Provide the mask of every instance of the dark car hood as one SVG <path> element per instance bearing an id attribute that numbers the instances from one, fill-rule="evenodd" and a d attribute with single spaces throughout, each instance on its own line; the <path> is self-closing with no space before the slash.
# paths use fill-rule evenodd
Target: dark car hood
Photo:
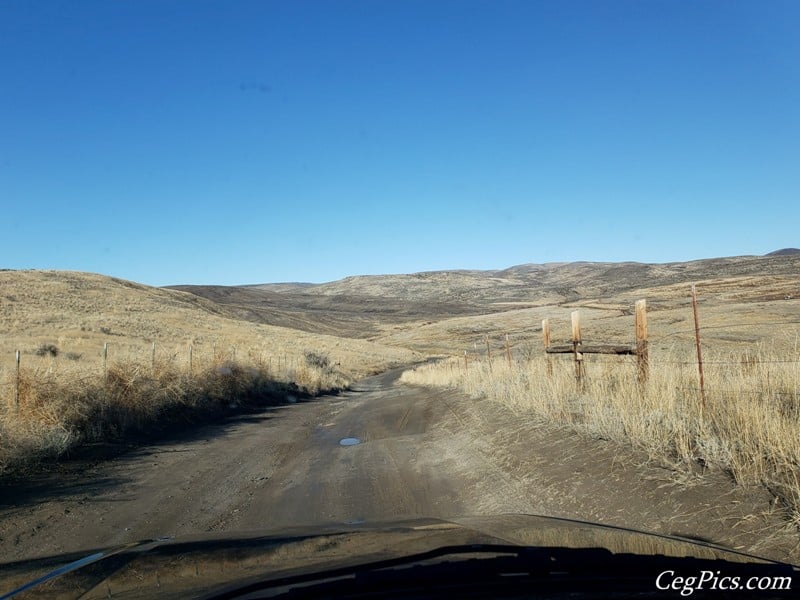
<path id="1" fill-rule="evenodd" d="M 209 535 L 145 541 L 118 547 L 0 565 L 0 594 L 7 594 L 38 579 L 39 583 L 28 588 L 17 597 L 110 598 L 139 598 L 202 597 L 212 590 L 237 582 L 285 577 L 344 568 L 427 552 L 444 547 L 472 545 L 509 545 L 525 547 L 570 548 L 604 548 L 612 553 L 645 556 L 690 557 L 739 563 L 772 562 L 706 543 L 571 520 L 525 515 L 501 515 L 457 518 L 307 527 L 242 534 Z"/>

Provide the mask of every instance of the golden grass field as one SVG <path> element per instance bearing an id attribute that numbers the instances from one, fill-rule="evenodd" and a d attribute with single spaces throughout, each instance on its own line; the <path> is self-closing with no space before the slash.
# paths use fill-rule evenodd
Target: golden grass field
<path id="1" fill-rule="evenodd" d="M 227 316 L 225 308 L 184 292 L 160 289 L 93 274 L 50 271 L 2 271 L 0 277 L 3 300 L 0 321 L 0 474 L 42 458 L 60 455 L 80 443 L 116 435 L 130 429 L 145 430 L 171 411 L 191 420 L 191 412 L 212 411 L 257 395 L 285 398 L 287 394 L 313 394 L 347 387 L 353 380 L 420 359 L 419 353 L 366 341 L 305 332 L 244 321 Z M 20 378 L 16 374 L 16 350 L 20 350 Z M 104 362 L 103 348 L 108 345 Z"/>
<path id="2" fill-rule="evenodd" d="M 158 356 L 188 363 L 188 347 L 193 346 L 193 360 L 210 362 L 219 358 L 243 360 L 247 358 L 273 359 L 273 363 L 298 363 L 306 351 L 325 352 L 347 378 L 356 378 L 385 369 L 387 364 L 401 364 L 413 359 L 413 353 L 401 348 L 381 346 L 362 340 L 323 335 L 240 320 L 231 316 L 225 307 L 184 292 L 156 288 L 95 274 L 58 271 L 0 271 L 0 288 L 4 297 L 0 316 L 0 368 L 7 372 L 14 367 L 14 351 L 21 350 L 25 367 L 49 368 L 48 362 L 36 359 L 35 351 L 41 344 L 55 344 L 65 359 L 67 354 L 80 356 L 75 362 L 84 370 L 102 369 L 102 348 L 107 342 L 109 361 L 150 363 L 153 341 Z"/>
<path id="3" fill-rule="evenodd" d="M 694 327 L 689 282 L 664 285 L 643 285 L 599 296 L 592 295 L 574 300 L 554 302 L 543 289 L 542 300 L 492 303 L 490 314 L 460 316 L 409 325 L 385 325 L 383 334 L 375 340 L 425 352 L 452 356 L 485 348 L 485 339 L 488 335 L 493 348 L 499 351 L 504 347 L 504 336 L 508 333 L 516 354 L 540 353 L 542 347 L 541 322 L 545 318 L 550 320 L 553 342 L 567 342 L 570 337 L 570 315 L 573 310 L 581 310 L 583 339 L 588 343 L 628 343 L 634 340 L 633 309 L 637 299 L 647 300 L 651 348 L 667 351 L 694 347 Z M 711 347 L 738 352 L 752 351 L 760 345 L 776 352 L 792 352 L 796 345 L 800 329 L 800 260 L 795 274 L 715 278 L 712 271 L 696 281 L 703 343 Z"/>

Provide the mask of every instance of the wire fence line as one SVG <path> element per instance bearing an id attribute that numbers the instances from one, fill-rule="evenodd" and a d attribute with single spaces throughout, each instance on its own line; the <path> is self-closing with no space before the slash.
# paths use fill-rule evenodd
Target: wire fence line
<path id="1" fill-rule="evenodd" d="M 800 397 L 794 383 L 799 379 L 792 366 L 800 364 L 800 331 L 794 331 L 795 341 L 789 344 L 791 355 L 784 351 L 782 356 L 761 346 L 765 340 L 721 340 L 714 336 L 703 343 L 700 333 L 711 330 L 729 330 L 733 336 L 737 329 L 770 326 L 800 325 L 797 319 L 742 323 L 729 322 L 719 325 L 700 326 L 697 308 L 696 287 L 692 286 L 692 306 L 695 328 L 670 332 L 658 337 L 661 341 L 682 334 L 693 334 L 695 358 L 676 358 L 674 349 L 665 356 L 650 352 L 647 322 L 647 303 L 643 298 L 635 302 L 634 311 L 627 311 L 626 315 L 634 315 L 634 342 L 610 343 L 606 340 L 587 343 L 582 335 L 580 310 L 571 310 L 571 340 L 553 344 L 551 335 L 550 318 L 543 319 L 541 329 L 547 375 L 552 376 L 554 354 L 568 357 L 574 366 L 575 376 L 580 388 L 592 364 L 636 367 L 640 385 L 646 384 L 652 367 L 661 366 L 696 367 L 699 379 L 699 387 L 675 387 L 687 391 L 700 392 L 701 403 L 705 405 L 706 389 L 715 394 L 741 393 L 747 395 L 763 395 L 767 393 L 794 398 Z M 766 376 L 766 388 L 750 389 L 745 385 L 733 389 L 706 385 L 703 366 L 711 367 L 711 375 L 714 379 L 722 375 L 726 383 L 732 374 L 743 379 L 743 383 L 752 383 L 750 379 Z M 473 345 L 474 351 L 465 350 L 463 356 L 463 368 L 470 369 L 470 362 L 486 362 L 492 371 L 490 336 L 484 334 L 480 349 L 477 340 Z M 703 359 L 703 346 L 712 347 L 732 341 L 746 345 L 737 357 L 728 349 L 722 357 L 716 351 L 710 359 Z M 519 345 L 515 349 L 515 363 L 519 364 L 521 359 L 529 361 L 539 354 L 529 342 L 521 357 Z M 505 333 L 505 351 L 510 369 L 512 365 L 512 351 L 508 344 L 509 334 Z M 773 373 L 780 382 L 782 390 L 775 390 L 768 381 Z M 728 367 L 725 373 L 720 373 L 719 368 Z M 566 320 L 559 319 L 556 323 L 563 324 Z M 636 358 L 635 362 L 630 361 L 631 356 Z M 681 373 L 681 379 L 689 374 Z M 778 371 L 770 370 L 773 365 Z"/>
<path id="2" fill-rule="evenodd" d="M 10 396 L 13 406 L 19 403 L 21 381 L 28 375 L 38 378 L 69 375 L 72 381 L 87 383 L 108 375 L 109 371 L 117 365 L 133 366 L 142 372 L 154 374 L 165 365 L 187 377 L 198 377 L 205 371 L 216 369 L 219 375 L 229 372 L 232 365 L 254 366 L 274 376 L 283 377 L 294 377 L 300 367 L 310 365 L 308 351 L 305 355 L 286 352 L 270 353 L 264 348 L 255 347 L 225 346 L 217 343 L 201 344 L 188 344 L 181 349 L 175 350 L 179 345 L 154 342 L 143 345 L 124 344 L 119 352 L 115 352 L 115 344 L 104 342 L 97 353 L 91 352 L 88 361 L 85 355 L 72 352 L 63 352 L 52 344 L 43 344 L 37 349 L 23 352 L 19 350 L 13 351 L 12 367 L 0 363 L 0 387 L 3 391 L 3 396 Z"/>
<path id="3" fill-rule="evenodd" d="M 706 386 L 705 388 L 707 392 L 731 394 L 741 394 L 762 395 L 766 394 L 765 390 L 746 390 L 738 388 L 734 389 L 730 388 L 720 388 L 713 386 Z M 795 397 L 800 397 L 800 389 L 792 391 L 768 390 L 769 394 L 773 395 Z M 675 389 L 689 391 L 697 392 L 702 389 L 698 386 L 675 386 Z"/>
<path id="4" fill-rule="evenodd" d="M 18 351 L 23 367 L 29 367 L 33 360 L 37 369 L 52 369 L 55 364 L 76 366 L 87 370 L 91 364 L 97 364 L 101 369 L 117 362 L 135 363 L 141 366 L 154 366 L 163 364 L 190 365 L 199 358 L 201 363 L 234 362 L 245 359 L 283 366 L 294 366 L 301 363 L 303 357 L 296 352 L 269 352 L 263 348 L 234 346 L 223 349 L 217 345 L 205 344 L 188 344 L 182 349 L 174 350 L 175 345 L 145 345 L 133 347 L 126 345 L 123 350 L 115 353 L 115 344 L 105 343 L 89 355 L 57 350 L 53 352 L 37 350 L 21 351 L 17 350 L 11 353 L 12 358 Z M 14 357 L 7 364 L 0 363 L 0 373 L 15 369 L 7 366 L 15 362 Z"/>
<path id="5" fill-rule="evenodd" d="M 800 358 L 780 359 L 763 359 L 746 355 L 739 358 L 733 358 L 729 360 L 723 360 L 715 359 L 702 361 L 704 365 L 737 365 L 749 367 L 761 364 L 800 364 Z M 591 360 L 592 363 L 602 363 L 617 364 L 623 366 L 637 366 L 627 360 L 625 356 L 594 355 Z M 652 364 L 691 365 L 697 366 L 700 362 L 696 359 L 692 360 L 681 360 L 665 359 L 659 358 L 656 360 L 650 359 Z M 487 358 L 486 352 L 473 349 L 469 354 L 472 360 L 482 361 Z M 533 358 L 533 353 L 527 352 L 525 353 L 532 356 L 528 357 Z M 515 360 L 520 360 L 518 351 Z M 570 360 L 566 356 L 560 360 Z M 512 352 L 515 350 L 512 345 Z"/>
<path id="6" fill-rule="evenodd" d="M 736 365 L 748 368 L 763 364 L 800 364 L 800 358 L 796 359 L 756 359 L 752 360 L 747 359 L 719 360 L 703 360 L 703 365 Z M 603 363 L 629 367 L 633 368 L 637 365 L 629 361 L 623 356 L 614 357 L 604 356 L 593 356 L 590 363 Z M 700 363 L 696 360 L 679 360 L 660 359 L 656 360 L 650 359 L 651 364 L 662 364 L 692 366 L 696 366 Z M 470 355 L 472 361 L 482 362 L 486 360 L 486 354 L 474 353 Z M 560 358 L 553 359 L 565 361 L 571 360 L 569 357 L 565 356 Z M 520 360 L 518 357 L 514 360 Z"/>
<path id="7" fill-rule="evenodd" d="M 795 364 L 800 363 L 800 359 L 773 359 L 763 360 L 759 359 L 751 360 L 747 358 L 737 360 L 703 360 L 703 364 L 710 365 L 714 364 L 721 365 L 739 365 L 749 367 L 760 364 Z M 659 360 L 658 363 L 663 364 L 694 365 L 699 364 L 697 360 L 691 361 L 683 361 Z"/>
<path id="8" fill-rule="evenodd" d="M 707 325 L 698 327 L 700 331 L 724 329 L 731 329 L 739 327 L 750 327 L 764 325 L 795 325 L 800 326 L 800 321 L 794 320 L 789 321 L 771 321 L 761 322 L 739 323 L 733 324 L 729 323 L 718 325 Z M 684 334 L 694 334 L 695 330 L 693 329 L 673 331 L 660 336 L 662 339 Z"/>
<path id="9" fill-rule="evenodd" d="M 741 359 L 721 360 L 703 360 L 703 365 L 737 365 L 749 367 L 761 364 L 800 364 L 800 358 L 794 359 L 752 359 L 745 357 Z M 627 360 L 625 356 L 613 357 L 598 355 L 592 357 L 591 363 L 605 363 L 618 365 L 635 367 L 636 365 Z M 682 360 L 660 359 L 654 360 L 650 359 L 651 364 L 663 364 L 678 365 L 695 366 L 699 364 L 697 360 Z"/>
<path id="10" fill-rule="evenodd" d="M 756 397 L 776 397 L 793 399 L 800 403 L 800 387 L 793 389 L 777 389 L 766 381 L 764 387 L 756 388 L 736 387 L 738 388 L 716 386 L 712 383 L 716 373 L 710 373 L 711 383 L 707 379 L 704 386 L 694 385 L 676 385 L 673 389 L 697 394 L 702 393 L 713 396 L 729 396 L 744 395 Z M 591 365 L 598 363 L 605 366 L 612 365 L 615 369 L 621 367 L 635 371 L 639 366 L 624 356 L 617 357 L 593 356 L 587 364 L 582 365 L 582 377 L 588 379 L 598 376 L 592 373 Z M 747 370 L 761 364 L 769 365 L 774 364 L 800 364 L 800 358 L 789 360 L 768 360 L 747 362 L 735 361 L 704 361 L 704 364 L 718 366 L 731 365 Z M 699 363 L 695 361 L 678 361 L 658 360 L 651 363 L 658 365 L 675 365 L 696 367 Z M 491 365 L 485 354 L 478 357 L 473 356 L 468 363 Z M 555 357 L 565 366 L 570 363 L 571 358 L 565 355 L 559 358 Z M 505 356 L 496 356 L 493 360 L 505 362 Z M 514 363 L 518 366 L 526 361 L 515 358 Z"/>

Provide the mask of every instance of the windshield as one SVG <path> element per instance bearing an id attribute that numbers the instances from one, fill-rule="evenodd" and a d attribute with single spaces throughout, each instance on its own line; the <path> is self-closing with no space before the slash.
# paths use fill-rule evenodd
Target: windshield
<path id="1" fill-rule="evenodd" d="M 341 531 L 408 521 L 539 515 L 680 537 L 782 562 L 800 563 L 800 352 L 800 239 L 799 6 L 793 2 L 484 1 L 5 1 L 0 4 L 0 238 L 0 565 L 51 557 L 53 567 L 103 549 L 147 540 L 288 531 Z M 512 543 L 544 544 L 528 521 L 515 527 Z M 557 546 L 569 537 L 554 530 L 546 545 Z"/>

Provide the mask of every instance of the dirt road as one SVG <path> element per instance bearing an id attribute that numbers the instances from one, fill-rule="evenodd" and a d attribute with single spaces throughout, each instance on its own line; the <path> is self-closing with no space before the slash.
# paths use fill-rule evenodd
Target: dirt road
<path id="1" fill-rule="evenodd" d="M 566 431 L 543 428 L 491 401 L 469 399 L 448 391 L 434 391 L 396 384 L 397 371 L 363 381 L 354 391 L 235 417 L 220 424 L 201 427 L 170 441 L 127 450 L 108 461 L 73 461 L 31 480 L 3 486 L 0 498 L 0 563 L 156 537 L 215 531 L 247 531 L 298 525 L 382 521 L 408 517 L 435 517 L 511 513 L 541 514 L 595 521 L 658 532 L 706 538 L 742 550 L 797 562 L 797 534 L 785 528 L 764 491 L 738 489 L 722 476 L 687 478 L 651 464 L 634 452 Z M 354 437 L 361 443 L 344 447 L 339 442 Z"/>

